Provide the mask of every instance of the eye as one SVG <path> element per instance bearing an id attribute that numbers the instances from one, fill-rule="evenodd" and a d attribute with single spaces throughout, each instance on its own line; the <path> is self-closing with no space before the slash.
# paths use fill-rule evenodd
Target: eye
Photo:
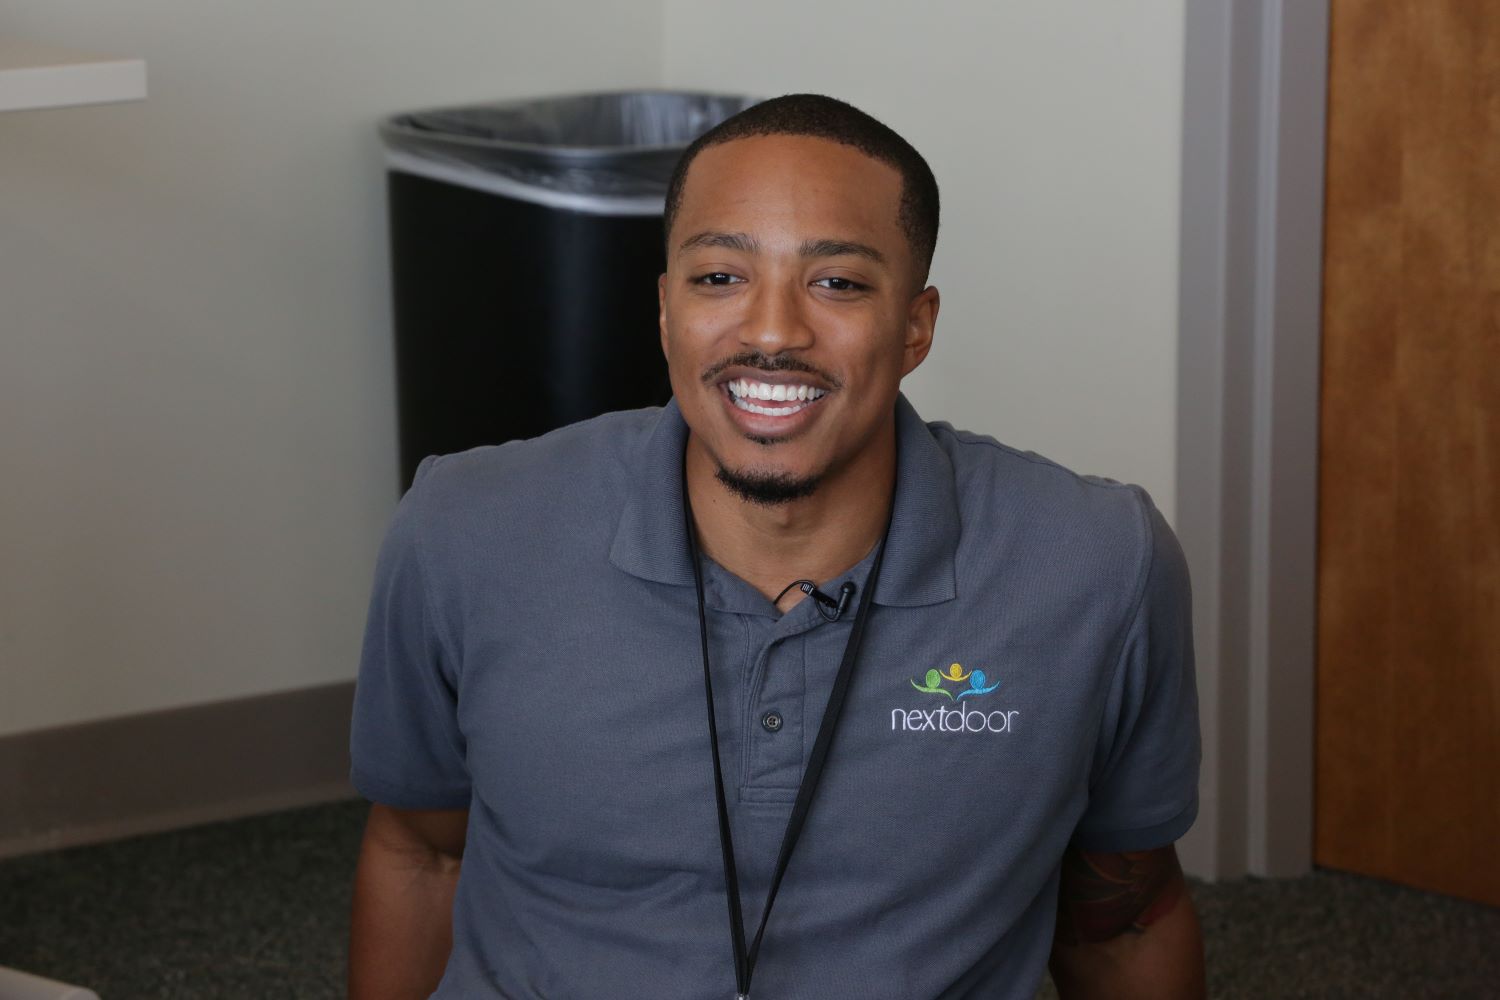
<path id="1" fill-rule="evenodd" d="M 724 272 L 710 272 L 693 278 L 693 284 L 721 287 L 743 282 L 743 278 Z"/>
<path id="2" fill-rule="evenodd" d="M 868 290 L 869 286 L 859 283 L 847 278 L 834 276 L 816 280 L 814 284 L 831 290 L 840 292 L 863 291 Z"/>

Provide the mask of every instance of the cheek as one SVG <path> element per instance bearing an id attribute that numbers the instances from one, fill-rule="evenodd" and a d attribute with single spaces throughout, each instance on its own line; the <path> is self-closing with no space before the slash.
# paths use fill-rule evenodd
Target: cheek
<path id="1" fill-rule="evenodd" d="M 689 299 L 684 301 L 675 314 L 674 331 L 677 338 L 685 345 L 693 345 L 700 349 L 712 344 L 733 327 L 736 321 L 736 310 L 728 303 Z"/>
<path id="2" fill-rule="evenodd" d="M 724 315 L 712 311 L 690 309 L 674 313 L 663 331 L 664 349 L 674 381 L 679 378 L 694 380 L 710 365 L 733 353 L 732 334 L 733 326 Z"/>
<path id="3" fill-rule="evenodd" d="M 701 377 L 708 367 L 721 358 L 722 352 L 715 349 L 715 338 L 690 319 L 685 320 L 680 316 L 675 316 L 663 332 L 663 345 L 671 385 L 682 406 L 690 405 L 686 400 L 697 395 L 697 391 L 703 388 Z"/>

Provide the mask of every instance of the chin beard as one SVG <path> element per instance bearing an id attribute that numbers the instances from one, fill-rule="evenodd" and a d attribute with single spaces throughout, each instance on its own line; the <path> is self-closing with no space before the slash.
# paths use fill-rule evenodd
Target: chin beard
<path id="1" fill-rule="evenodd" d="M 820 476 L 797 477 L 785 472 L 741 472 L 729 470 L 720 464 L 716 474 L 718 481 L 741 499 L 758 505 L 772 507 L 781 505 L 810 496 L 815 492 L 821 480 Z"/>

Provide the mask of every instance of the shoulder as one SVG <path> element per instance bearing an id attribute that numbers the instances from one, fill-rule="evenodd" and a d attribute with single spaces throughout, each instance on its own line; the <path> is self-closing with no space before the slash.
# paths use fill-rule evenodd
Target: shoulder
<path id="1" fill-rule="evenodd" d="M 606 524 L 613 531 L 625 485 L 631 476 L 645 474 L 638 466 L 643 447 L 661 415 L 660 407 L 609 413 L 555 430 L 542 436 L 427 458 L 419 466 L 406 502 L 412 504 L 424 543 L 438 549 L 477 544 L 496 545 L 507 539 L 524 539 L 531 528 L 558 538 L 554 529 L 561 524 Z"/>
<path id="2" fill-rule="evenodd" d="M 1086 620 L 1119 637 L 1154 591 L 1186 601 L 1187 571 L 1174 535 L 1144 488 L 1100 476 L 1081 474 L 1043 456 L 1006 445 L 989 436 L 957 429 L 945 422 L 931 422 L 926 427 L 951 464 L 960 528 L 956 566 L 960 587 L 974 594 L 1004 595 L 1058 628 L 1076 627 Z"/>
<path id="3" fill-rule="evenodd" d="M 973 527 L 971 540 L 1025 537 L 1059 556 L 1084 548 L 1114 556 L 1124 564 L 1144 571 L 1163 530 L 1170 534 L 1145 488 L 1104 477 L 1079 473 L 1041 455 L 1006 445 L 990 436 L 954 428 L 946 422 L 929 422 L 928 428 L 953 465 L 956 493 L 966 530 Z"/>
<path id="4" fill-rule="evenodd" d="M 495 505 L 517 506 L 541 500 L 555 500 L 560 493 L 573 493 L 600 480 L 624 476 L 627 456 L 635 451 L 654 426 L 660 407 L 614 412 L 559 428 L 539 437 L 484 446 L 446 455 L 430 456 L 421 463 L 416 478 L 428 505 L 455 515 L 476 507 L 487 509 Z"/>

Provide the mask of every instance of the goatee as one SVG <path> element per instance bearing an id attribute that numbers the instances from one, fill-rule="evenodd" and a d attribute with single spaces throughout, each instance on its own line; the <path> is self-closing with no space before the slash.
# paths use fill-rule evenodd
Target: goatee
<path id="1" fill-rule="evenodd" d="M 821 476 L 797 477 L 785 472 L 748 472 L 734 471 L 720 465 L 716 473 L 717 480 L 741 499 L 758 505 L 772 507 L 786 504 L 812 495 L 820 484 Z"/>

